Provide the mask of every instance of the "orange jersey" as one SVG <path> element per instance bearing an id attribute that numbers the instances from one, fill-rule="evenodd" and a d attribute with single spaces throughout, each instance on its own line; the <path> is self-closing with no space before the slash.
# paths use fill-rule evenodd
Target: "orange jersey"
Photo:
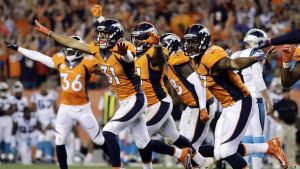
<path id="1" fill-rule="evenodd" d="M 92 54 L 96 57 L 99 62 L 101 69 L 101 70 L 106 76 L 108 80 L 108 81 L 112 86 L 116 94 L 120 100 L 124 100 L 126 98 L 139 92 L 141 92 L 140 87 L 140 79 L 135 70 L 135 66 L 134 62 L 128 63 L 122 60 L 121 55 L 117 53 L 113 52 L 111 54 L 106 60 L 101 55 L 100 49 L 99 46 L 94 45 L 94 42 L 90 42 L 90 50 Z M 128 50 L 135 54 L 135 46 L 132 44 L 126 41 L 126 45 L 128 45 Z M 115 45 L 114 50 L 118 49 L 117 48 L 117 45 Z"/>
<path id="2" fill-rule="evenodd" d="M 147 99 L 148 105 L 149 106 L 154 104 L 165 98 L 167 95 L 167 91 L 163 81 L 163 79 L 165 75 L 165 69 L 164 67 L 162 71 L 157 71 L 153 69 L 151 65 L 150 60 L 153 55 L 154 51 L 154 47 L 151 47 L 146 53 L 141 56 L 137 58 L 135 62 L 138 74 L 140 75 L 141 81 L 141 87 L 145 94 Z M 167 51 L 168 50 L 164 49 L 164 53 L 165 51 L 167 56 Z"/>
<path id="3" fill-rule="evenodd" d="M 89 102 L 89 100 L 87 92 L 87 84 L 89 80 L 94 68 L 97 64 L 97 60 L 94 58 L 90 56 L 84 56 L 82 60 L 76 65 L 72 67 L 73 66 L 68 66 L 68 65 L 65 60 L 65 56 L 61 53 L 56 53 L 52 58 L 53 61 L 55 65 L 55 68 L 59 71 L 60 77 L 60 81 L 62 89 L 61 96 L 61 103 L 67 105 L 81 105 L 85 104 Z"/>
<path id="4" fill-rule="evenodd" d="M 198 98 L 197 94 L 193 85 L 189 82 L 188 82 L 186 78 L 181 75 L 178 69 L 181 65 L 188 64 L 192 63 L 191 62 L 189 57 L 185 55 L 183 51 L 178 51 L 170 56 L 168 60 L 168 63 L 167 76 L 171 84 L 176 91 L 181 101 L 185 104 L 190 107 L 199 107 Z"/>
<path id="5" fill-rule="evenodd" d="M 227 57 L 227 54 L 223 48 L 216 46 L 211 46 L 205 53 L 201 59 L 201 64 L 200 62 L 198 69 L 197 67 L 197 72 L 202 75 L 206 76 L 207 86 L 209 90 L 217 99 L 224 107 L 226 107 L 234 103 L 239 100 L 243 97 L 249 95 L 249 91 L 248 90 L 241 80 L 240 77 L 231 70 L 224 70 L 217 73 L 213 73 L 211 72 L 214 65 L 224 58 Z"/>

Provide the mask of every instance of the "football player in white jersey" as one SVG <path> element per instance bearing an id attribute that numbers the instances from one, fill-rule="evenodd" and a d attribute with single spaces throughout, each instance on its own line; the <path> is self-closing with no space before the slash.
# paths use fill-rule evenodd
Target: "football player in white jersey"
<path id="1" fill-rule="evenodd" d="M 17 112 L 15 116 L 13 124 L 12 139 L 11 138 L 12 142 L 13 145 L 17 145 L 18 153 L 20 155 L 22 164 L 31 164 L 32 162 L 31 154 L 32 146 L 37 144 L 38 137 L 42 131 L 41 126 L 35 113 L 32 113 L 30 108 L 25 106 L 23 112 Z"/>
<path id="2" fill-rule="evenodd" d="M 13 101 L 13 97 L 8 93 L 8 87 L 7 83 L 3 82 L 0 82 L 0 141 L 1 145 L 0 149 L 1 153 L 0 160 L 3 162 L 8 162 L 8 155 L 10 151 L 10 142 L 12 130 L 12 113 L 14 112 L 15 108 L 12 101 Z"/>
<path id="3" fill-rule="evenodd" d="M 244 69 L 238 72 L 242 80 L 250 92 L 251 96 L 255 99 L 255 104 L 252 105 L 252 107 L 254 114 L 243 138 L 243 143 L 261 143 L 265 142 L 265 139 L 263 133 L 265 126 L 266 116 L 266 112 L 271 113 L 272 111 L 272 104 L 267 91 L 266 85 L 264 81 L 262 73 L 263 71 L 263 63 L 257 62 L 251 66 Z M 263 31 L 259 29 L 250 29 L 247 33 L 244 39 L 244 42 L 246 46 L 245 50 L 235 52 L 230 58 L 249 57 L 255 57 L 260 55 L 265 54 L 266 50 L 265 51 L 261 49 L 257 50 L 253 49 L 253 48 L 257 47 L 260 42 L 268 39 L 267 34 Z M 250 164 L 250 158 L 252 158 L 252 169 L 259 169 L 263 168 L 263 163 L 262 159 L 264 154 L 255 154 L 245 158 L 249 159 L 248 160 L 248 164 Z M 266 111 L 265 109 L 265 103 L 266 105 Z"/>
<path id="4" fill-rule="evenodd" d="M 53 161 L 54 151 L 54 130 L 56 114 L 58 109 L 56 104 L 55 104 L 57 99 L 57 95 L 56 91 L 47 89 L 46 83 L 42 83 L 42 84 L 39 90 L 32 94 L 31 101 L 33 108 L 36 112 L 37 117 L 39 121 L 41 124 L 42 129 L 45 130 L 45 135 L 41 135 L 39 139 L 39 141 L 37 145 L 36 160 L 38 161 L 42 161 L 47 163 L 51 163 Z"/>
<path id="5" fill-rule="evenodd" d="M 23 112 L 24 107 L 27 106 L 28 106 L 28 101 L 27 97 L 23 96 L 23 92 L 24 90 L 22 82 L 18 81 L 17 81 L 13 84 L 12 88 L 12 92 L 14 97 L 14 104 L 16 104 L 16 112 Z"/>

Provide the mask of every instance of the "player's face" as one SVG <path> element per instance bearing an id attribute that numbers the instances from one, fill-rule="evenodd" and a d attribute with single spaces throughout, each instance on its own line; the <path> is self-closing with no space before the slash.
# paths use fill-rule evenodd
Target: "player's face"
<path id="1" fill-rule="evenodd" d="M 17 99 L 21 99 L 22 97 L 22 92 L 17 92 L 16 91 L 15 96 Z"/>
<path id="2" fill-rule="evenodd" d="M 30 119 L 30 116 L 31 112 L 30 108 L 26 107 L 28 108 L 24 108 L 24 115 L 25 119 Z"/>
<path id="3" fill-rule="evenodd" d="M 100 46 L 101 49 L 105 49 L 109 47 L 110 45 L 109 46 L 109 41 L 111 34 L 105 32 L 99 31 L 96 30 L 94 34 L 94 41 L 95 45 Z"/>
<path id="4" fill-rule="evenodd" d="M 200 41 L 192 39 L 184 39 L 183 42 L 183 49 L 185 53 L 189 56 L 193 58 L 194 57 L 198 55 L 199 55 L 200 51 L 200 47 L 201 47 Z"/>

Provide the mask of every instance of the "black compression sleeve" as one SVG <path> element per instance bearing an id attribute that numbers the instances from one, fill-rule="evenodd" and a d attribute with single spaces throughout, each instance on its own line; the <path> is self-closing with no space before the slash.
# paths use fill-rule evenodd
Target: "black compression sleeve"
<path id="1" fill-rule="evenodd" d="M 300 42 L 300 29 L 296 29 L 296 30 L 290 32 L 286 34 L 271 39 L 271 45 L 275 45 L 292 44 L 299 44 Z"/>

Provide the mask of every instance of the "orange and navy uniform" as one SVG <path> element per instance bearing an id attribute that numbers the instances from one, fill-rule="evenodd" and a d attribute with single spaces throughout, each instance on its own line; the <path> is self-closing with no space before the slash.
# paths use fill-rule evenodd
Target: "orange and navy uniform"
<path id="1" fill-rule="evenodd" d="M 109 82 L 112 86 L 116 94 L 120 100 L 123 100 L 132 95 L 134 95 L 142 92 L 140 88 L 140 79 L 135 70 L 135 66 L 134 62 L 128 63 L 122 60 L 121 55 L 117 53 L 113 52 L 111 54 L 106 60 L 101 56 L 100 47 L 95 45 L 92 41 L 89 46 L 90 47 L 90 51 L 97 59 L 100 65 L 101 70 L 106 76 Z M 123 42 L 128 46 L 128 50 L 130 50 L 134 55 L 135 53 L 135 46 L 132 44 L 126 41 Z M 113 50 L 117 50 L 117 45 L 115 45 L 113 49 Z"/>
<path id="2" fill-rule="evenodd" d="M 206 77 L 207 87 L 209 90 L 216 98 L 225 108 L 230 105 L 236 102 L 244 97 L 249 95 L 249 91 L 248 90 L 241 80 L 240 77 L 231 70 L 223 70 L 219 72 L 215 73 L 212 72 L 212 70 L 216 63 L 217 63 L 222 59 L 226 57 L 227 57 L 227 55 L 226 51 L 222 48 L 218 46 L 212 46 L 207 50 L 203 56 L 202 55 L 201 61 L 197 69 L 197 72 L 202 75 Z"/>
<path id="3" fill-rule="evenodd" d="M 161 70 L 154 70 L 154 68 L 152 68 L 151 61 L 151 57 L 153 57 L 154 51 L 154 47 L 151 47 L 141 56 L 137 58 L 135 62 L 137 71 L 140 76 L 141 80 L 141 87 L 145 94 L 147 99 L 148 105 L 149 106 L 150 106 L 160 101 L 166 97 L 167 95 L 167 90 L 164 84 L 163 77 L 164 79 L 165 73 L 165 67 Z M 164 52 L 166 56 L 168 53 L 167 49 L 164 48 Z"/>
<path id="4" fill-rule="evenodd" d="M 185 55 L 183 51 L 178 51 L 174 53 L 168 58 L 168 61 L 167 76 L 171 84 L 176 91 L 181 101 L 186 105 L 190 107 L 195 108 L 199 107 L 199 100 L 197 94 L 193 85 L 189 82 L 187 80 L 184 76 L 182 76 L 180 72 L 180 68 L 181 66 L 186 64 L 190 64 L 191 62 L 189 57 Z"/>
<path id="5" fill-rule="evenodd" d="M 52 57 L 55 67 L 58 71 L 60 75 L 60 81 L 62 89 L 61 95 L 60 100 L 61 98 L 61 103 L 67 105 L 83 105 L 89 102 L 87 87 L 91 75 L 94 69 L 97 64 L 97 60 L 94 58 L 90 56 L 84 56 L 81 61 L 74 65 L 75 66 L 71 66 L 67 63 L 65 59 L 65 55 L 61 53 L 57 53 Z"/>

